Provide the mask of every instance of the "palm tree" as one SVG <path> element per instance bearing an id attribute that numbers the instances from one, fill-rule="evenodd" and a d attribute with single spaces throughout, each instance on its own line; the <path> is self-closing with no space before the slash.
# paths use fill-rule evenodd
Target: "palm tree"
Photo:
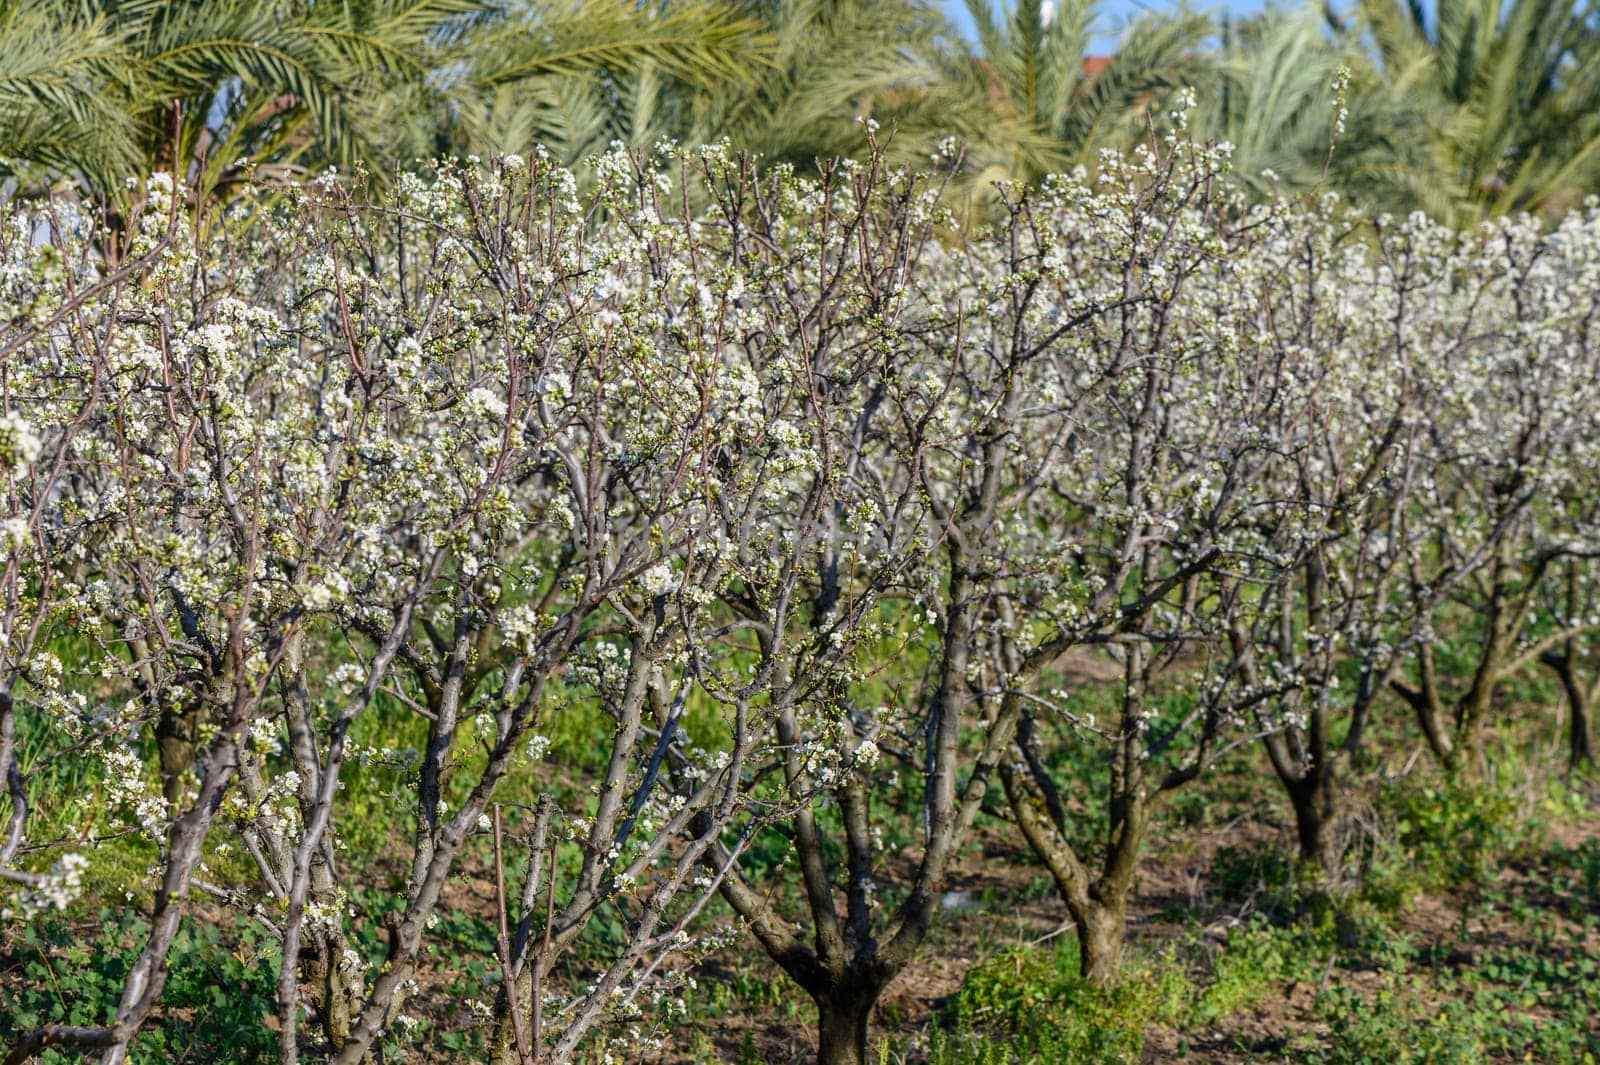
<path id="1" fill-rule="evenodd" d="M 1392 198 L 1399 204 L 1422 207 L 1455 222 L 1518 210 L 1553 210 L 1573 203 L 1600 181 L 1600 37 L 1591 5 L 1570 0 L 1440 0 L 1433 18 L 1417 0 L 1360 0 L 1346 31 L 1370 39 L 1373 66 L 1383 78 L 1383 90 L 1398 102 L 1393 111 L 1425 149 L 1421 163 L 1384 175 Z"/>
<path id="2" fill-rule="evenodd" d="M 683 92 L 717 91 L 751 84 L 769 65 L 775 43 L 767 27 L 736 4 L 722 0 L 687 0 L 634 4 L 613 0 L 523 0 L 496 7 L 457 51 L 460 60 L 409 96 L 394 96 L 392 129 L 410 131 L 405 143 L 414 155 L 521 152 L 541 143 L 564 162 L 573 162 L 615 140 L 642 145 L 672 131 L 668 115 Z"/>
<path id="3" fill-rule="evenodd" d="M 818 159 L 861 153 L 866 142 L 855 121 L 869 117 L 883 125 L 894 156 L 923 159 L 931 138 L 977 128 L 973 107 L 943 89 L 935 62 L 949 25 L 929 0 L 743 0 L 744 9 L 760 20 L 777 43 L 772 62 L 750 87 L 703 94 L 690 103 L 686 133 L 692 141 L 727 139 L 735 146 L 753 150 L 767 160 L 808 168 Z"/>
<path id="4" fill-rule="evenodd" d="M 0 178 L 15 186 L 30 187 L 46 184 L 60 172 L 83 172 L 102 185 L 135 168 L 134 130 L 116 83 L 128 60 L 126 47 L 102 14 L 48 0 L 0 0 Z"/>
<path id="5" fill-rule="evenodd" d="M 136 52 L 134 106 L 145 160 L 189 175 L 202 188 L 210 188 L 245 161 L 279 171 L 382 160 L 385 136 L 383 96 L 401 86 L 424 79 L 449 44 L 451 20 L 468 20 L 480 11 L 476 0 L 347 0 L 336 5 L 303 0 L 261 4 L 245 0 L 211 0 L 198 4 L 180 0 L 109 0 L 104 5 Z"/>
<path id="6" fill-rule="evenodd" d="M 557 77 L 577 78 L 650 64 L 687 79 L 707 82 L 738 77 L 761 56 L 760 27 L 721 0 L 684 0 L 639 4 L 616 0 L 232 0 L 0 0 L 0 158 L 17 180 L 67 179 L 89 196 L 115 197 L 124 174 L 155 169 L 174 169 L 203 191 L 225 186 L 248 168 L 259 175 L 289 174 L 303 169 L 364 164 L 378 175 L 421 154 L 477 148 L 494 100 L 521 93 L 538 100 Z"/>
<path id="7" fill-rule="evenodd" d="M 1224 18 L 1220 24 L 1221 47 L 1212 76 L 1189 122 L 1197 139 L 1232 143 L 1235 179 L 1258 194 L 1275 195 L 1331 186 L 1363 204 L 1392 207 L 1393 187 L 1399 176 L 1426 169 L 1424 141 L 1413 128 L 1422 117 L 1409 97 L 1415 87 L 1387 85 L 1354 36 L 1333 32 L 1321 10 L 1308 6 L 1295 9 L 1270 8 L 1241 22 Z M 1335 93 L 1335 82 L 1342 74 L 1347 84 L 1342 97 Z"/>
<path id="8" fill-rule="evenodd" d="M 1154 97 L 1207 77 L 1197 45 L 1212 31 L 1208 19 L 1183 9 L 1170 16 L 1145 15 L 1126 26 L 1109 61 L 1091 64 L 1090 50 L 1100 12 L 1095 0 L 1064 0 L 1058 5 L 1039 0 L 1018 0 L 1000 17 L 987 0 L 965 0 L 977 34 L 978 50 L 965 52 L 946 72 L 959 94 L 992 101 L 1001 119 L 973 152 L 985 179 L 1007 177 L 1029 180 L 1077 166 L 1092 167 L 1102 147 L 1123 145 L 1137 133 L 1137 121 Z"/>
<path id="9" fill-rule="evenodd" d="M 160 0 L 0 0 L 6 46 L 0 48 L 0 85 L 17 86 L 11 97 L 31 98 L 31 106 L 0 106 L 0 153 L 13 160 L 11 174 L 66 180 L 91 197 L 114 198 L 121 189 L 121 176 L 157 169 L 171 169 L 201 188 L 213 187 L 251 159 L 270 172 L 305 165 L 347 164 L 376 157 L 384 141 L 376 99 L 402 81 L 420 79 L 448 21 L 470 15 L 478 0 L 348 0 L 342 3 Z M 59 120 L 59 136 L 39 131 Z"/>
<path id="10" fill-rule="evenodd" d="M 1214 71 L 1215 81 L 1200 98 L 1190 123 L 1197 139 L 1232 143 L 1236 176 L 1242 183 L 1258 191 L 1286 187 L 1298 190 L 1316 185 L 1323 177 L 1334 135 L 1334 106 L 1332 85 L 1346 58 L 1328 35 L 1319 12 L 1309 7 L 1295 10 L 1269 9 L 1240 23 L 1226 18 L 1221 23 L 1222 46 Z"/>
<path id="11" fill-rule="evenodd" d="M 862 153 L 868 143 L 856 120 L 872 117 L 882 125 L 890 157 L 924 160 L 932 141 L 949 134 L 970 135 L 983 127 L 983 103 L 954 98 L 939 82 L 937 56 L 947 46 L 948 24 L 929 0 L 738 0 L 739 15 L 755 25 L 768 48 L 739 75 L 706 80 L 658 63 L 639 64 L 633 70 L 596 72 L 587 77 L 550 79 L 536 95 L 523 92 L 495 99 L 489 111 L 488 138 L 499 148 L 519 147 L 537 139 L 568 162 L 615 141 L 642 147 L 664 136 L 690 145 L 722 141 L 759 157 L 765 165 L 786 164 L 805 171 L 819 160 Z"/>

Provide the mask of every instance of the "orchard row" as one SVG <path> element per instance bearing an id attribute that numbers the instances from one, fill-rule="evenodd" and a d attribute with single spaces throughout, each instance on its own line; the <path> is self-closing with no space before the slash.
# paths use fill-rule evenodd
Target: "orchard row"
<path id="1" fill-rule="evenodd" d="M 1555 229 L 1510 219 L 1461 233 L 1421 219 L 1361 218 L 1335 201 L 1247 203 L 1226 190 L 1227 153 L 1172 135 L 1083 177 L 1003 188 L 990 225 L 962 232 L 937 181 L 869 159 L 804 179 L 712 149 L 601 156 L 587 188 L 543 157 L 438 169 L 365 201 L 330 179 L 200 212 L 170 176 L 149 179 L 132 215 L 105 218 L 65 203 L 12 206 L 0 242 L 0 539 L 0 765 L 7 777 L 0 864 L 14 921 L 93 900 L 148 917 L 149 935 L 102 1027 L 43 1026 L 9 1049 L 17 1062 L 51 1045 L 91 1049 L 115 1065 L 161 1005 L 167 957 L 181 926 L 221 907 L 274 940 L 280 1060 L 367 1062 L 408 1020 L 430 937 L 464 877 L 491 886 L 501 928 L 477 1025 L 496 1062 L 556 1062 L 624 1041 L 638 1020 L 671 1016 L 702 953 L 742 936 L 815 1000 L 824 1065 L 862 1061 L 871 1007 L 939 921 L 944 881 L 979 815 L 1003 817 L 1054 878 L 1090 978 L 1114 977 L 1140 855 L 1162 803 L 1239 749 L 1263 745 L 1310 869 L 1343 877 L 1341 766 L 1361 757 L 1376 716 L 1408 720 L 1440 764 L 1470 776 L 1505 711 L 1496 694 L 1512 678 L 1551 670 L 1567 694 L 1573 759 L 1590 758 L 1600 542 L 1600 211 L 1576 211 Z M 120 847 L 149 869 L 134 892 L 111 891 L 97 865 Z M 1069 663 L 1111 676 L 1091 694 L 1063 685 Z M 71 794 L 43 783 L 67 763 L 84 767 Z M 1466 664 L 1435 661 L 1444 633 Z"/>

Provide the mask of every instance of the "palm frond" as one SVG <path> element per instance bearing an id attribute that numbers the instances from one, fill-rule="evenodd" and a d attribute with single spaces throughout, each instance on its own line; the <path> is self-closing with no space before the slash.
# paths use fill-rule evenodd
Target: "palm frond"
<path id="1" fill-rule="evenodd" d="M 752 65 L 762 65 L 772 44 L 760 25 L 730 5 L 702 0 L 634 6 L 610 0 L 534 0 L 472 44 L 477 78 L 490 87 L 544 75 L 584 73 L 599 68 L 628 69 L 645 60 L 676 76 L 704 82 L 737 81 L 747 76 Z"/>
<path id="2" fill-rule="evenodd" d="M 128 45 L 109 18 L 45 0 L 0 3 L 0 167 L 15 176 L 35 168 L 104 183 L 136 169 L 137 155 L 133 148 L 133 124 L 126 109 L 126 66 L 129 56 Z"/>

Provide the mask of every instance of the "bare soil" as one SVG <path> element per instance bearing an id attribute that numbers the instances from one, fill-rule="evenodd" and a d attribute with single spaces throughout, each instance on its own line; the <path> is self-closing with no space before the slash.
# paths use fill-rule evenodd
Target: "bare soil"
<path id="1" fill-rule="evenodd" d="M 979 833 L 946 885 L 946 911 L 918 959 L 888 987 L 873 1018 L 873 1031 L 911 1049 L 890 1060 L 913 1065 L 920 1060 L 939 1009 L 960 988 L 968 967 L 1009 947 L 1035 943 L 1042 948 L 1071 931 L 1065 913 L 1042 867 L 1021 847 L 993 830 Z M 1554 903 L 1547 872 L 1536 859 L 1507 863 L 1489 883 L 1448 895 L 1416 894 L 1394 920 L 1396 934 L 1407 936 L 1423 954 L 1437 947 L 1452 968 L 1471 967 L 1479 950 L 1491 948 L 1557 949 L 1600 956 L 1600 935 Z M 1258 904 L 1255 897 L 1221 898 L 1211 876 L 1219 847 L 1262 849 L 1292 846 L 1292 826 L 1266 815 L 1208 827 L 1158 826 L 1144 862 L 1128 935 L 1131 950 L 1160 949 L 1166 941 L 1195 932 L 1198 913 L 1203 936 L 1220 943 L 1229 929 L 1247 919 Z M 814 1060 L 813 1011 L 805 996 L 744 944 L 708 959 L 699 972 L 702 985 L 743 975 L 786 986 L 777 1006 L 755 1006 L 696 1021 L 691 1031 L 666 1032 L 664 1045 L 640 1062 L 722 1061 L 796 1065 Z M 1183 1062 L 1221 1065 L 1291 1061 L 1289 1047 L 1327 1032 L 1314 1007 L 1319 986 L 1287 979 L 1277 993 L 1207 1029 L 1176 1032 L 1157 1028 L 1146 1033 L 1145 1065 Z M 1514 920 L 1503 911 L 1472 905 L 1487 891 L 1524 900 L 1554 923 L 1537 942 L 1528 923 Z M 1386 978 L 1379 969 L 1342 965 L 1322 978 L 1360 992 L 1376 992 Z M 1575 848 L 1600 836 L 1600 818 L 1554 826 L 1550 845 Z M 718 1049 L 708 1056 L 707 1040 Z"/>

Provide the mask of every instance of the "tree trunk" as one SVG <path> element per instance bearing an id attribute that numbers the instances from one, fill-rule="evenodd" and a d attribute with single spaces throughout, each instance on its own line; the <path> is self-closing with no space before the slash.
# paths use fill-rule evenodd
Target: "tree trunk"
<path id="1" fill-rule="evenodd" d="M 1335 851 L 1332 832 L 1335 816 L 1332 782 L 1327 766 L 1309 765 L 1300 783 L 1288 788 L 1295 819 L 1300 860 L 1313 868 L 1325 879 L 1331 880 L 1338 874 L 1340 856 Z"/>
<path id="2" fill-rule="evenodd" d="M 183 775 L 194 765 L 199 721 L 194 709 L 170 704 L 162 705 L 155 731 L 163 793 L 168 803 L 175 807 L 182 801 L 184 790 Z"/>
<path id="3" fill-rule="evenodd" d="M 1370 701 L 1364 700 L 1358 702 L 1352 711 L 1350 724 L 1343 747 L 1352 766 L 1359 768 L 1368 765 L 1368 753 L 1363 742 L 1367 725 L 1370 719 Z"/>
<path id="4" fill-rule="evenodd" d="M 868 1048 L 868 1019 L 878 996 L 878 990 L 861 988 L 842 991 L 829 996 L 816 998 L 819 1014 L 818 1028 L 819 1034 L 818 1065 L 866 1065 Z"/>
<path id="5" fill-rule="evenodd" d="M 1113 902 L 1095 902 L 1080 913 L 1073 913 L 1079 938 L 1080 972 L 1085 979 L 1098 983 L 1105 983 L 1116 978 L 1119 971 L 1123 951 L 1125 924 L 1125 901 L 1120 899 Z"/>
<path id="6" fill-rule="evenodd" d="M 1592 691 L 1587 689 L 1578 675 L 1577 664 L 1577 648 L 1574 641 L 1569 641 L 1565 651 L 1545 653 L 1542 662 L 1555 672 L 1562 685 L 1567 700 L 1569 712 L 1569 755 L 1571 768 L 1577 770 L 1594 763 L 1594 743 L 1592 719 Z"/>
<path id="7" fill-rule="evenodd" d="M 1431 680 L 1431 652 L 1426 646 L 1423 650 L 1423 686 L 1413 689 L 1397 680 L 1391 685 L 1414 709 L 1419 725 L 1431 752 L 1440 766 L 1448 771 L 1458 768 L 1458 751 Z"/>
<path id="8" fill-rule="evenodd" d="M 314 938 L 318 956 L 319 986 L 313 994 L 331 1047 L 335 1050 L 342 1049 L 350 1034 L 357 1013 L 364 998 L 363 968 L 359 960 L 347 960 L 348 943 L 341 931 L 332 931 Z"/>
<path id="9" fill-rule="evenodd" d="M 1594 736 L 1588 694 L 1580 692 L 1579 697 L 1573 700 L 1570 707 L 1570 739 L 1569 743 L 1570 765 L 1574 770 L 1581 769 L 1594 764 Z"/>

